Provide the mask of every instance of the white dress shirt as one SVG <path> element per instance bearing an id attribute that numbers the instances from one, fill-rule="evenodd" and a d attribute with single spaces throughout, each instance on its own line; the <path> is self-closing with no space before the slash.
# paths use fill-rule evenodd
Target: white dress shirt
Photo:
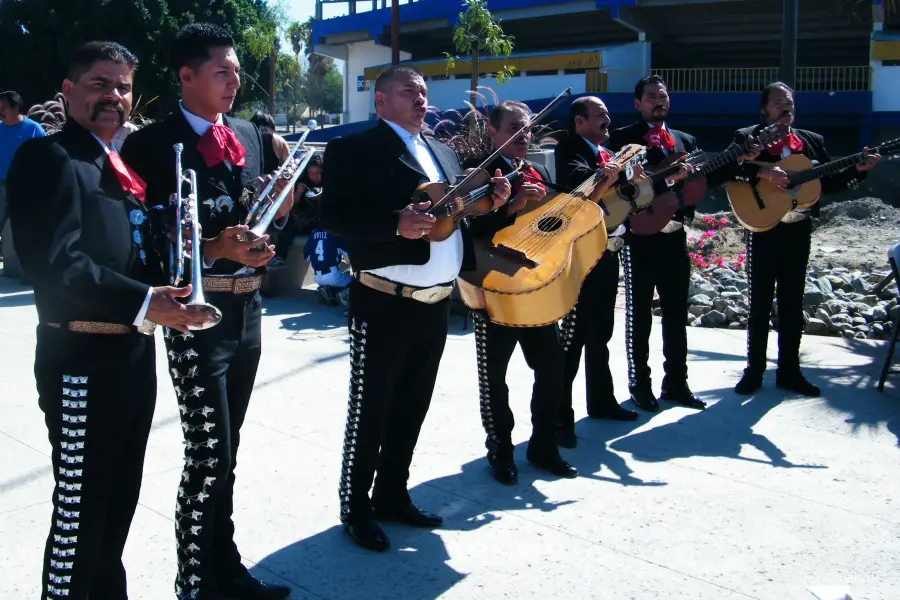
<path id="1" fill-rule="evenodd" d="M 396 282 L 417 287 L 429 287 L 440 284 L 446 284 L 455 280 L 461 270 L 463 258 L 463 242 L 461 233 L 458 228 L 448 239 L 440 242 L 430 242 L 430 257 L 425 265 L 396 265 L 370 270 L 371 274 Z M 399 136 L 427 175 L 430 182 L 445 181 L 445 176 L 435 158 L 420 134 L 411 134 L 397 124 L 384 120 Z"/>
<path id="2" fill-rule="evenodd" d="M 152 287 L 148 286 L 144 301 L 140 310 L 132 324 L 136 327 L 141 326 L 145 320 L 147 312 L 152 295 Z M 95 138 L 108 155 L 111 151 L 116 151 L 114 146 L 112 149 L 105 144 L 101 139 L 92 133 L 91 135 Z"/>
<path id="3" fill-rule="evenodd" d="M 785 141 L 782 148 L 781 157 L 783 159 L 793 154 L 786 140 Z M 802 213 L 806 213 L 810 212 L 810 208 L 794 208 L 789 212 Z M 790 126 L 787 132 L 792 133 L 792 129 Z"/>
<path id="4" fill-rule="evenodd" d="M 608 237 L 619 237 L 623 235 L 626 231 L 624 224 L 620 224 L 616 229 L 611 232 L 608 232 Z M 602 146 L 598 146 L 593 143 L 582 136 L 585 141 L 592 150 L 595 158 L 599 156 L 599 151 Z M 603 148 L 605 151 L 609 152 L 609 149 Z"/>

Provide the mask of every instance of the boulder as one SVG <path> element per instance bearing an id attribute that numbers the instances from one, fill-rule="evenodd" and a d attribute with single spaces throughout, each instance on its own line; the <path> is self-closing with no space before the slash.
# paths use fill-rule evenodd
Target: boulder
<path id="1" fill-rule="evenodd" d="M 823 277 L 823 278 L 828 281 L 831 287 L 832 291 L 843 290 L 847 289 L 849 286 L 847 282 L 842 278 L 836 275 L 830 274 Z"/>
<path id="2" fill-rule="evenodd" d="M 864 326 L 868 323 L 864 317 L 856 316 L 858 317 L 853 317 L 851 320 L 851 324 L 854 326 Z"/>
<path id="3" fill-rule="evenodd" d="M 831 325 L 831 319 L 829 315 L 825 309 L 820 308 L 816 310 L 814 317 L 822 321 L 827 325 Z"/>
<path id="4" fill-rule="evenodd" d="M 827 277 L 819 277 L 816 281 L 817 286 L 823 293 L 828 294 L 833 293 L 833 287 Z"/>
<path id="5" fill-rule="evenodd" d="M 713 291 L 713 294 L 709 295 L 701 293 L 692 295 L 689 297 L 688 304 L 691 306 L 706 306 L 711 307 L 712 305 L 711 297 L 716 295 Z"/>
<path id="6" fill-rule="evenodd" d="M 810 284 L 805 287 L 803 303 L 804 307 L 810 307 L 815 308 L 827 299 L 826 294 L 817 287 Z"/>
<path id="7" fill-rule="evenodd" d="M 867 295 L 862 298 L 861 302 L 869 306 L 876 306 L 879 302 L 879 298 L 874 295 Z"/>
<path id="8" fill-rule="evenodd" d="M 855 339 L 866 339 L 867 337 L 867 333 L 859 331 L 853 335 L 854 340 Z"/>
<path id="9" fill-rule="evenodd" d="M 703 315 L 712 310 L 711 306 L 698 305 L 694 305 L 689 307 L 688 312 L 696 317 L 699 317 Z"/>
<path id="10" fill-rule="evenodd" d="M 740 330 L 745 329 L 745 326 L 738 322 L 732 322 L 728 324 L 728 329 L 735 330 Z"/>
<path id="11" fill-rule="evenodd" d="M 869 292 L 870 286 L 859 276 L 853 276 L 850 281 L 850 285 L 854 292 L 861 293 L 865 294 Z"/>
<path id="12" fill-rule="evenodd" d="M 851 317 L 848 315 L 842 313 L 838 313 L 831 316 L 830 318 L 831 322 L 838 325 L 847 324 L 851 323 Z"/>
<path id="13" fill-rule="evenodd" d="M 880 322 L 886 321 L 888 318 L 888 312 L 884 307 L 880 306 L 876 306 L 872 308 L 873 320 Z"/>
<path id="14" fill-rule="evenodd" d="M 813 335 L 826 335 L 828 332 L 828 326 L 825 321 L 815 318 L 810 318 L 806 324 L 806 333 Z"/>
<path id="15" fill-rule="evenodd" d="M 712 310 L 704 315 L 702 318 L 704 326 L 709 327 L 722 327 L 727 321 L 726 316 L 724 313 L 717 310 Z"/>
<path id="16" fill-rule="evenodd" d="M 717 296 L 717 291 L 714 285 L 706 281 L 698 282 L 692 283 L 689 289 L 688 295 L 689 299 L 699 295 L 704 295 L 710 298 Z"/>
<path id="17" fill-rule="evenodd" d="M 741 301 L 744 299 L 744 295 L 739 291 L 724 291 L 721 293 L 721 297 L 726 300 L 732 302 Z"/>
<path id="18" fill-rule="evenodd" d="M 727 301 L 722 298 L 718 297 L 713 300 L 713 308 L 718 311 L 724 312 L 728 305 Z"/>
<path id="19" fill-rule="evenodd" d="M 884 326 L 880 323 L 874 323 L 872 326 L 872 335 L 879 339 L 885 336 L 885 331 Z"/>

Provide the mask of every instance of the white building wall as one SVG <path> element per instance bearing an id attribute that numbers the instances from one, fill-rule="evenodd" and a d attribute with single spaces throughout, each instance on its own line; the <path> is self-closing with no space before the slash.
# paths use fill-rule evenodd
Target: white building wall
<path id="1" fill-rule="evenodd" d="M 350 43 L 348 47 L 345 76 L 346 95 L 345 112 L 348 123 L 368 120 L 374 112 L 374 89 L 359 91 L 357 86 L 358 78 L 363 76 L 365 68 L 391 63 L 391 48 L 375 44 L 373 41 Z M 400 61 L 411 59 L 411 53 L 400 51 Z"/>
<path id="2" fill-rule="evenodd" d="M 900 75 L 900 66 L 883 66 L 881 61 L 871 61 L 872 70 L 872 108 L 873 112 L 900 111 Z"/>
<path id="3" fill-rule="evenodd" d="M 498 101 L 511 100 L 528 100 L 554 97 L 569 87 L 573 94 L 585 94 L 585 75 L 581 74 L 565 75 L 520 76 L 512 78 L 505 84 L 500 84 L 493 78 L 479 78 L 479 86 L 484 86 L 495 92 Z M 428 91 L 428 104 L 441 110 L 458 109 L 464 108 L 470 99 L 468 92 L 470 80 L 466 79 L 427 81 Z M 481 90 L 490 105 L 494 105 L 494 99 L 488 92 Z M 484 103 L 479 100 L 479 107 Z"/>

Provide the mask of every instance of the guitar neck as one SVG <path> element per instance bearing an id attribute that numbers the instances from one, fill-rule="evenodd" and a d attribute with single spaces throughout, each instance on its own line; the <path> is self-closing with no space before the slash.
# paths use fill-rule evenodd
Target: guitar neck
<path id="1" fill-rule="evenodd" d="M 685 183 L 691 181 L 704 177 L 732 162 L 749 150 L 752 144 L 750 138 L 740 146 L 733 144 L 724 150 L 720 155 L 705 163 L 698 169 L 689 175 L 684 179 Z"/>
<path id="2" fill-rule="evenodd" d="M 807 170 L 798 172 L 790 175 L 789 179 L 791 187 L 799 185 L 838 173 L 862 161 L 865 157 L 865 153 L 861 152 L 842 159 L 826 163 Z"/>

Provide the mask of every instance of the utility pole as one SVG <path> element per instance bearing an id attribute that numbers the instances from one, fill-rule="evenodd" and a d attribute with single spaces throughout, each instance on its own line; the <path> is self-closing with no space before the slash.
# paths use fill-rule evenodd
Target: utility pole
<path id="1" fill-rule="evenodd" d="M 782 48 L 781 57 L 780 80 L 792 88 L 796 85 L 795 80 L 797 65 L 798 7 L 798 0 L 782 0 L 783 10 L 782 33 Z"/>
<path id="2" fill-rule="evenodd" d="M 396 65 L 400 63 L 399 54 L 399 0 L 392 0 L 391 27 L 391 41 L 392 65 Z"/>

